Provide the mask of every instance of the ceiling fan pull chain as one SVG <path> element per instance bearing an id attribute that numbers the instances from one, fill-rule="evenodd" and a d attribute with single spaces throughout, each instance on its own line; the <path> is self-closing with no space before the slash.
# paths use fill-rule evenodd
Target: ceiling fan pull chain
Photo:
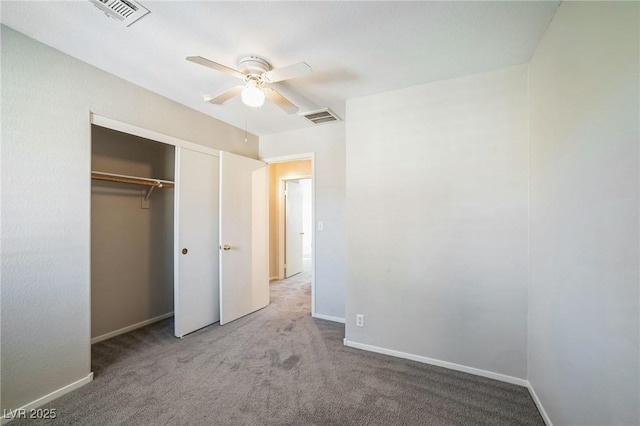
<path id="1" fill-rule="evenodd" d="M 248 106 L 245 105 L 245 143 L 249 142 L 248 141 Z"/>

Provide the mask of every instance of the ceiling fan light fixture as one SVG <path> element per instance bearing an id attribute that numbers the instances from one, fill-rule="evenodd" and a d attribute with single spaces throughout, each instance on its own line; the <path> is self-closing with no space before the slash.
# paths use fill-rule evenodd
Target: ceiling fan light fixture
<path id="1" fill-rule="evenodd" d="M 243 103 L 248 106 L 253 107 L 259 107 L 263 105 L 265 99 L 265 95 L 262 89 L 258 87 L 255 81 L 250 80 L 242 91 L 241 95 Z"/>
<path id="2" fill-rule="evenodd" d="M 275 89 L 271 87 L 262 87 L 263 83 L 269 84 L 287 80 L 307 75 L 312 72 L 311 66 L 303 62 L 275 69 L 264 59 L 257 56 L 242 57 L 239 62 L 240 71 L 228 67 L 200 56 L 187 56 L 186 60 L 238 78 L 243 80 L 245 84 L 236 86 L 217 95 L 205 97 L 205 101 L 212 104 L 221 104 L 239 94 L 244 104 L 253 107 L 261 107 L 267 99 L 289 114 L 293 114 L 299 111 L 299 107 L 283 96 Z"/>

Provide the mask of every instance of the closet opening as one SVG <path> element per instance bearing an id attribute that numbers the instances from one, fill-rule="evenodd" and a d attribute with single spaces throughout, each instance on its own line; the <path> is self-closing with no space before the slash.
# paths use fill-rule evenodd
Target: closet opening
<path id="1" fill-rule="evenodd" d="M 263 308 L 269 304 L 268 255 L 268 174 L 265 162 L 186 141 L 91 113 L 91 343 L 96 343 L 162 320 L 154 330 L 181 338 L 216 323 L 223 325 Z"/>
<path id="2" fill-rule="evenodd" d="M 173 316 L 174 304 L 174 207 L 175 147 L 170 145 L 100 126 L 91 125 L 91 343 L 96 343 Z"/>

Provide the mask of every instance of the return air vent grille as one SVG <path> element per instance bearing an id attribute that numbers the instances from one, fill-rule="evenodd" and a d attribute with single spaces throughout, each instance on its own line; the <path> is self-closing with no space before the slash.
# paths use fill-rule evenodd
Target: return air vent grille
<path id="1" fill-rule="evenodd" d="M 342 120 L 330 109 L 326 108 L 321 110 L 308 112 L 301 114 L 303 117 L 315 125 L 328 123 Z"/>
<path id="2" fill-rule="evenodd" d="M 148 10 L 133 0 L 88 0 L 107 15 L 123 23 L 125 26 L 129 26 L 133 23 L 141 18 L 149 12 Z"/>

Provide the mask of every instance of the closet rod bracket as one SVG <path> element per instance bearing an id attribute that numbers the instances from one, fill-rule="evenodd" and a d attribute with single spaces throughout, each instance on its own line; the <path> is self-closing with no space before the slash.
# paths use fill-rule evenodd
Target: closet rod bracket
<path id="1" fill-rule="evenodd" d="M 156 187 L 156 186 L 150 186 L 146 193 L 144 197 L 144 201 L 148 201 L 151 194 Z M 161 187 L 162 187 L 162 185 L 161 183 L 157 186 Z"/>

